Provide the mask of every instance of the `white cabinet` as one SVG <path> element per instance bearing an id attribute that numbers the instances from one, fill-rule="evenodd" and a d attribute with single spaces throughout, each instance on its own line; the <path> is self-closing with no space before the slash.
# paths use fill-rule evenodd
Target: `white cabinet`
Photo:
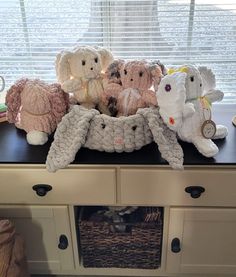
<path id="1" fill-rule="evenodd" d="M 22 206 L 0 206 L 0 218 L 9 218 L 15 225 L 16 229 L 23 237 L 26 243 L 27 256 L 30 272 L 45 272 L 69 270 L 74 269 L 74 263 L 71 238 L 71 234 L 68 210 L 66 206 Z M 58 246 L 61 238 L 62 244 L 59 246 L 66 249 L 60 249 Z M 67 236 L 68 246 L 66 242 L 65 237 L 61 237 L 61 235 Z"/>
<path id="2" fill-rule="evenodd" d="M 176 273 L 223 274 L 232 273 L 236 274 L 236 209 L 224 209 L 216 208 L 212 209 L 208 208 L 170 208 L 167 260 L 167 271 L 171 273 Z M 178 250 L 178 239 L 180 244 Z"/>
<path id="3" fill-rule="evenodd" d="M 26 242 L 28 263 L 31 273 L 54 274 L 89 276 L 168 276 L 179 277 L 185 274 L 189 277 L 205 277 L 218 275 L 223 277 L 228 273 L 236 277 L 236 172 L 235 167 L 214 167 L 209 168 L 201 167 L 188 167 L 183 171 L 175 171 L 166 167 L 122 166 L 78 166 L 74 165 L 55 173 L 48 173 L 43 166 L 35 165 L 18 166 L 14 165 L 0 166 L 0 217 L 8 218 L 14 222 L 18 232 L 22 234 Z M 77 236 L 77 224 L 74 217 L 74 207 L 79 205 L 158 206 L 164 207 L 164 219 L 161 268 L 155 270 L 112 268 L 83 268 L 79 254 Z M 52 189 L 43 197 L 38 195 L 32 188 L 35 184 L 49 184 Z M 186 191 L 186 187 L 201 186 L 205 190 L 197 197 Z M 61 235 L 65 235 L 68 241 L 68 246 L 63 250 L 58 247 Z M 174 238 L 176 243 L 174 249 L 181 251 L 174 253 L 170 247 Z"/>

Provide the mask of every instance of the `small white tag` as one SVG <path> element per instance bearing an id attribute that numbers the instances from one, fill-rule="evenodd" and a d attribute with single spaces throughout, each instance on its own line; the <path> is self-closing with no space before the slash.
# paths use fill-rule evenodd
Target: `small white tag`
<path id="1" fill-rule="evenodd" d="M 211 118 L 211 110 L 208 108 L 204 108 L 203 111 L 205 121 L 206 120 L 210 120 Z"/>

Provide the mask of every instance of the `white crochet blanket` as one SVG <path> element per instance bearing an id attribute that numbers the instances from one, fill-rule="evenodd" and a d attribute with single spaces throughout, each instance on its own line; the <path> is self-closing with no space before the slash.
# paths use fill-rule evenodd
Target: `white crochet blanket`
<path id="1" fill-rule="evenodd" d="M 75 105 L 68 114 L 65 115 L 58 126 L 54 136 L 54 140 L 49 151 L 46 162 L 47 170 L 53 172 L 61 168 L 65 168 L 75 159 L 75 155 L 81 147 L 86 147 L 90 149 L 95 149 L 100 151 L 113 152 L 130 152 L 138 149 L 150 143 L 154 140 L 157 144 L 162 157 L 169 163 L 172 168 L 180 170 L 183 166 L 183 152 L 181 147 L 177 141 L 176 134 L 166 126 L 160 116 L 157 108 L 151 108 L 139 109 L 137 114 L 127 117 L 111 117 L 104 114 L 100 114 L 97 110 L 93 109 L 89 110 L 79 105 Z"/>

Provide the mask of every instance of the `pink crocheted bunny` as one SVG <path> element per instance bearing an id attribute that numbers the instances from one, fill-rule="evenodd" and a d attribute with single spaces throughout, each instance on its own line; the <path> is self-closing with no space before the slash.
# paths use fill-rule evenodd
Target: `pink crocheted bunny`
<path id="1" fill-rule="evenodd" d="M 147 61 L 143 60 L 139 61 L 131 61 L 125 62 L 121 60 L 116 60 L 109 66 L 106 73 L 106 77 L 104 81 L 104 86 L 105 90 L 102 98 L 103 102 L 107 108 L 108 112 L 106 111 L 104 112 L 114 116 L 128 116 L 136 113 L 138 109 L 151 106 L 157 106 L 157 101 L 156 96 L 154 90 L 149 89 L 153 86 L 157 87 L 163 75 L 162 69 L 160 64 L 156 63 L 151 63 Z"/>
<path id="2" fill-rule="evenodd" d="M 49 85 L 38 79 L 33 80 L 25 79 L 20 79 L 9 89 L 6 96 L 7 114 L 7 118 L 10 123 L 15 123 L 16 127 L 25 130 L 27 133 L 27 140 L 29 144 L 37 145 L 41 145 L 47 142 L 48 138 L 48 135 L 55 131 L 57 125 L 61 120 L 63 116 L 67 111 L 69 106 L 69 96 L 61 88 L 60 84 L 53 84 Z"/>

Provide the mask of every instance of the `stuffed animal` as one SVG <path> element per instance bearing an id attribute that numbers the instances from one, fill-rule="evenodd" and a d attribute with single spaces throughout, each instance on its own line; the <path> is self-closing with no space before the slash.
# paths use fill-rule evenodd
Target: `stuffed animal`
<path id="1" fill-rule="evenodd" d="M 157 102 L 156 96 L 154 90 L 149 89 L 155 84 L 155 88 L 158 85 L 163 75 L 161 66 L 156 63 L 152 63 L 144 60 L 140 61 L 129 61 L 127 62 L 120 60 L 112 63 L 109 67 L 106 76 L 109 79 L 106 82 L 105 88 L 103 96 L 103 100 L 104 106 L 108 107 L 108 114 L 115 116 L 127 116 L 135 114 L 139 108 L 143 108 L 147 107 L 156 106 Z M 107 113 L 106 111 L 102 111 L 103 113 Z"/>
<path id="2" fill-rule="evenodd" d="M 112 117 L 104 114 L 100 114 L 96 109 L 87 109 L 79 105 L 74 105 L 68 114 L 65 115 L 58 126 L 54 136 L 54 140 L 49 150 L 46 163 L 48 171 L 54 172 L 60 168 L 66 167 L 74 160 L 77 153 L 81 147 L 85 147 L 96 150 L 110 152 L 130 152 L 137 150 L 153 141 L 157 144 L 162 157 L 175 169 L 182 169 L 183 165 L 183 152 L 181 146 L 177 143 L 176 133 L 169 129 L 163 122 L 160 116 L 158 108 L 151 108 L 139 109 L 135 115 L 124 117 Z"/>
<path id="3" fill-rule="evenodd" d="M 100 104 L 100 99 L 103 92 L 103 85 L 102 76 L 110 63 L 113 61 L 113 57 L 110 51 L 103 48 L 95 47 L 84 46 L 82 47 L 76 47 L 70 51 L 65 50 L 58 54 L 56 58 L 56 72 L 58 80 L 61 85 L 63 90 L 68 93 L 73 93 L 74 97 L 76 98 L 77 102 L 87 108 L 94 108 Z"/>
<path id="4" fill-rule="evenodd" d="M 236 115 L 232 118 L 232 122 L 235 127 L 236 127 Z"/>
<path id="5" fill-rule="evenodd" d="M 193 115 L 195 111 L 193 103 L 186 103 L 186 93 L 185 82 L 187 75 L 187 73 L 177 72 L 170 75 L 168 75 L 163 78 L 156 93 L 157 94 L 159 109 L 160 114 L 163 120 L 170 129 L 176 132 L 182 127 L 183 119 L 189 117 Z"/>
<path id="6" fill-rule="evenodd" d="M 27 140 L 29 144 L 36 145 L 41 145 L 47 142 L 48 138 L 48 135 L 55 131 L 57 125 L 61 120 L 64 114 L 67 112 L 69 104 L 68 94 L 64 92 L 59 84 L 53 84 L 49 85 L 42 81 L 37 79 L 33 80 L 25 79 L 20 79 L 7 91 L 6 99 L 7 111 L 7 120 L 11 123 L 15 123 L 16 127 L 25 130 L 27 133 Z"/>
<path id="7" fill-rule="evenodd" d="M 223 97 L 223 92 L 215 89 L 215 77 L 211 70 L 206 67 L 201 67 L 197 68 L 191 65 L 186 65 L 180 68 L 172 68 L 168 71 L 171 75 L 163 78 L 157 92 L 158 99 L 164 94 L 174 95 L 179 93 L 183 96 L 178 96 L 183 99 L 179 102 L 176 101 L 176 97 L 169 97 L 167 102 L 159 100 L 160 110 L 163 110 L 167 113 L 163 117 L 164 122 L 173 130 L 177 131 L 178 137 L 184 141 L 191 142 L 194 144 L 200 153 L 207 157 L 212 157 L 218 153 L 218 148 L 211 139 L 219 139 L 227 137 L 228 132 L 227 127 L 220 125 L 216 125 L 211 118 L 211 104 L 216 101 L 221 101 Z M 175 115 L 176 107 L 176 102 L 179 105 L 177 116 Z M 176 72 L 180 72 L 180 74 L 176 74 Z M 184 89 L 186 95 L 184 96 Z M 182 109 L 182 116 L 180 115 Z M 180 76 L 181 73 L 183 77 Z"/>

